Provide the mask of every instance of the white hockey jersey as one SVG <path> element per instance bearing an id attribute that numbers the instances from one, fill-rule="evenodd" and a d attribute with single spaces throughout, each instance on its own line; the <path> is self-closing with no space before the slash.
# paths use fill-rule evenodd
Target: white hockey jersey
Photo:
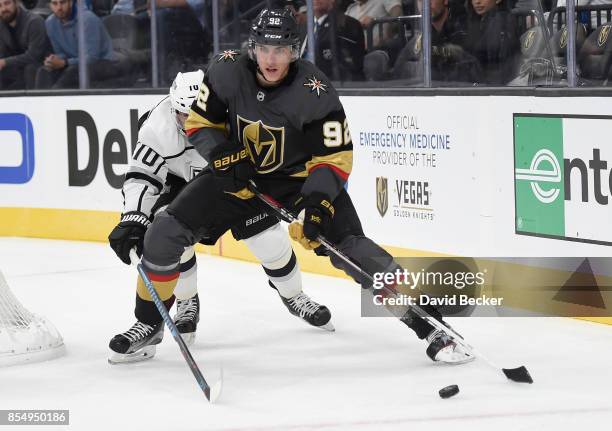
<path id="1" fill-rule="evenodd" d="M 168 174 L 172 174 L 183 179 L 188 182 L 207 166 L 207 162 L 202 158 L 193 146 L 189 144 L 187 137 L 179 131 L 171 110 L 171 102 L 168 95 L 150 111 L 139 131 L 137 145 L 132 156 L 123 186 L 124 206 L 123 213 L 131 211 L 138 211 L 150 216 L 153 207 L 161 195 L 168 189 L 166 182 Z"/>

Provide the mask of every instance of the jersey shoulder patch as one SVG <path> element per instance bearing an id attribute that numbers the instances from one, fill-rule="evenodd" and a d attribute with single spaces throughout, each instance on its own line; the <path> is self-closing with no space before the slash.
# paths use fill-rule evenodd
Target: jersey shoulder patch
<path id="1" fill-rule="evenodd" d="M 211 90 L 216 93 L 221 100 L 226 101 L 236 90 L 241 85 L 236 85 L 240 80 L 242 70 L 246 65 L 245 60 L 247 57 L 241 55 L 235 51 L 231 50 L 227 50 L 217 56 L 217 59 L 210 62 L 204 82 L 211 86 Z"/>
<path id="2" fill-rule="evenodd" d="M 234 50 L 224 50 L 224 51 L 217 55 L 216 63 L 217 62 L 234 62 L 238 59 L 241 54 L 238 51 Z"/>
<path id="3" fill-rule="evenodd" d="M 293 88 L 292 93 L 297 99 L 304 102 L 300 104 L 299 113 L 299 123 L 306 124 L 314 120 L 318 120 L 326 117 L 329 113 L 342 110 L 342 106 L 338 94 L 325 74 L 318 69 L 315 65 L 304 60 L 298 60 L 298 72 L 292 85 Z"/>
<path id="4" fill-rule="evenodd" d="M 328 92 L 328 88 L 329 84 L 324 84 L 322 80 L 318 78 L 314 73 L 310 77 L 306 77 L 305 81 L 303 84 L 303 86 L 308 88 L 310 93 L 314 93 L 318 97 Z"/>
<path id="5" fill-rule="evenodd" d="M 305 93 L 313 95 L 317 98 L 321 98 L 327 95 L 334 97 L 336 93 L 330 82 L 329 78 L 313 64 L 305 60 L 302 59 L 298 61 L 297 67 L 299 71 L 296 77 Z"/>

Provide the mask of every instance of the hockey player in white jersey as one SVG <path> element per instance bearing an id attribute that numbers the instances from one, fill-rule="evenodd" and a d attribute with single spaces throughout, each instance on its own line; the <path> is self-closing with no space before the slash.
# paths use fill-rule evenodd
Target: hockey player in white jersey
<path id="1" fill-rule="evenodd" d="M 122 190 L 124 202 L 121 220 L 109 235 L 110 245 L 124 263 L 130 264 L 129 251 L 135 247 L 140 257 L 145 233 L 156 213 L 167 206 L 187 183 L 206 167 L 207 163 L 189 143 L 184 131 L 184 124 L 191 105 L 197 96 L 204 73 L 199 70 L 194 72 L 179 73 L 172 84 L 169 94 L 139 120 L 138 143 L 134 151 Z M 236 239 L 243 239 L 250 250 L 260 261 L 269 279 L 269 284 L 278 291 L 282 301 L 292 314 L 301 318 L 311 325 L 332 331 L 331 315 L 328 308 L 311 300 L 302 290 L 300 271 L 286 231 L 282 229 L 277 220 L 264 213 L 250 218 L 232 230 Z M 135 313 L 137 321 L 129 330 L 113 337 L 108 345 L 112 351 L 109 363 L 131 362 L 152 358 L 155 353 L 155 345 L 161 342 L 163 337 L 163 321 L 148 292 L 139 277 L 137 289 Z M 193 247 L 188 247 L 181 258 L 177 285 L 173 292 L 158 291 L 168 310 L 172 305 L 176 296 L 177 310 L 174 320 L 180 333 L 188 345 L 194 342 L 200 309 L 197 288 L 197 263 Z"/>

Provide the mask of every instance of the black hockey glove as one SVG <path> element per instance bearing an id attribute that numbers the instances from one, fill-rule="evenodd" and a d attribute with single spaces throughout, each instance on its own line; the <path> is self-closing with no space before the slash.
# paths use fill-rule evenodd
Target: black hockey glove
<path id="1" fill-rule="evenodd" d="M 144 238 L 147 228 L 151 223 L 148 217 L 143 213 L 136 211 L 132 211 L 122 215 L 121 220 L 118 224 L 112 231 L 108 237 L 110 245 L 120 259 L 126 264 L 130 265 L 130 258 L 129 254 L 131 249 L 135 246 L 139 257 L 142 255 Z"/>
<path id="2" fill-rule="evenodd" d="M 213 159 L 211 163 L 216 182 L 223 191 L 234 195 L 242 199 L 248 199 L 254 196 L 252 192 L 248 189 L 248 181 L 254 177 L 256 173 L 255 167 L 253 165 L 247 150 L 243 149 L 223 153 Z"/>
<path id="3" fill-rule="evenodd" d="M 325 234 L 331 223 L 335 211 L 330 199 L 325 194 L 316 192 L 311 194 L 307 197 L 301 196 L 297 199 L 294 205 L 301 219 L 303 210 L 303 224 L 296 222 L 292 223 L 289 227 L 289 233 L 292 239 L 299 242 L 306 249 L 311 250 L 318 247 L 320 244 L 316 239 L 318 235 Z"/>

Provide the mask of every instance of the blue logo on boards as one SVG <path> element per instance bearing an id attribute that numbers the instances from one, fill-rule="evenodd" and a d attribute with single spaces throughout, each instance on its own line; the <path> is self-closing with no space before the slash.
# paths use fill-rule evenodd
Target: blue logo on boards
<path id="1" fill-rule="evenodd" d="M 26 183 L 33 177 L 35 163 L 34 146 L 34 136 L 32 122 L 25 114 L 19 113 L 0 113 L 0 183 L 11 184 L 21 184 Z M 20 135 L 21 141 L 21 163 L 17 166 L 3 166 L 2 153 L 6 153 L 6 147 L 12 143 L 7 141 L 9 135 L 4 132 L 16 132 Z"/>

